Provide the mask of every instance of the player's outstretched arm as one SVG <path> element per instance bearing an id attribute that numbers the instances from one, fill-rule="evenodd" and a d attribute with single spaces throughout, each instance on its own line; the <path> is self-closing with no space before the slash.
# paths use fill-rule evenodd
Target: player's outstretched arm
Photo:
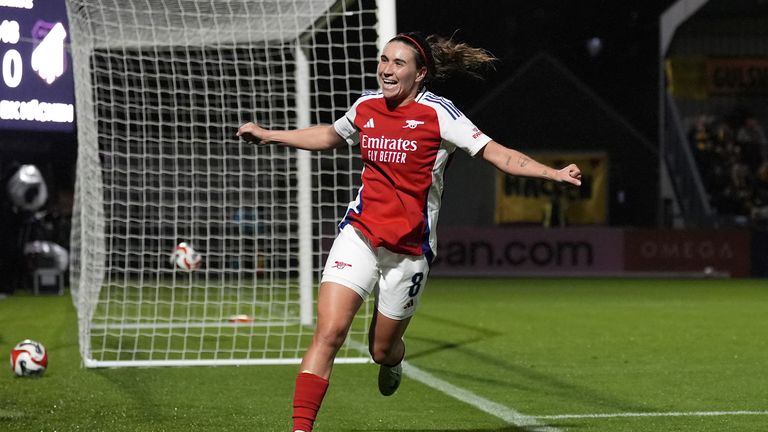
<path id="1" fill-rule="evenodd" d="M 246 141 L 258 144 L 264 144 L 277 142 L 291 147 L 313 151 L 318 151 L 327 150 L 339 147 L 345 144 L 345 140 L 340 137 L 332 125 L 319 125 L 301 129 L 289 130 L 272 130 L 266 129 L 253 122 L 249 122 L 240 126 L 236 135 L 242 138 Z"/>
<path id="2" fill-rule="evenodd" d="M 545 165 L 538 162 L 524 154 L 516 150 L 508 148 L 494 141 L 490 141 L 481 151 L 482 157 L 487 161 L 502 171 L 511 175 L 543 178 L 558 182 L 564 182 L 580 186 L 581 184 L 581 172 L 577 165 L 571 164 L 563 168 L 558 170 Z"/>

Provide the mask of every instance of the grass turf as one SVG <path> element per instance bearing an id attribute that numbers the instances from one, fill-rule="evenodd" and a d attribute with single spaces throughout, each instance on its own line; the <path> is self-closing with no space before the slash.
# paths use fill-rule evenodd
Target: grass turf
<path id="1" fill-rule="evenodd" d="M 656 412 L 767 411 L 768 319 L 768 282 L 756 280 L 486 279 L 433 279 L 429 283 L 420 308 L 407 334 L 408 360 L 418 368 L 477 395 L 530 416 Z M 290 429 L 290 405 L 296 366 L 82 369 L 78 352 L 76 315 L 69 297 L 33 297 L 22 292 L 0 302 L 0 352 L 9 353 L 13 345 L 24 338 L 40 340 L 49 350 L 50 365 L 42 379 L 15 378 L 9 369 L 0 374 L 0 431 L 286 431 Z M 379 396 L 375 386 L 376 368 L 371 365 L 338 365 L 315 431 L 525 431 L 407 377 L 398 393 L 389 399 Z M 768 415 L 751 415 L 543 419 L 539 421 L 562 431 L 764 431 Z"/>

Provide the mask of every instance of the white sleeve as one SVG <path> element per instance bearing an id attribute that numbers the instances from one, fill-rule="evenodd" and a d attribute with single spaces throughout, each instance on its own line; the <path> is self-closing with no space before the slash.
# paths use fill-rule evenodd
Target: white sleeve
<path id="1" fill-rule="evenodd" d="M 486 144 L 492 140 L 475 126 L 467 117 L 462 114 L 455 118 L 449 114 L 442 115 L 438 110 L 438 116 L 440 123 L 441 137 L 452 144 L 474 157 Z"/>
<path id="2" fill-rule="evenodd" d="M 356 116 L 356 109 L 362 98 L 359 98 L 352 106 L 345 114 L 345 115 L 334 122 L 334 127 L 336 131 L 350 146 L 357 145 L 359 141 L 359 131 L 354 123 Z"/>
<path id="3" fill-rule="evenodd" d="M 460 148 L 474 157 L 491 139 L 476 127 L 450 100 L 437 96 L 428 92 L 421 102 L 433 107 L 437 113 L 441 138 L 452 146 Z"/>

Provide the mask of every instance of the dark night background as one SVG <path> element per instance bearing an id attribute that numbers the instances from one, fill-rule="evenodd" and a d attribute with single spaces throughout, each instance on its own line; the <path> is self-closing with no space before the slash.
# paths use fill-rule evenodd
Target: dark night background
<path id="1" fill-rule="evenodd" d="M 397 0 L 397 32 L 416 31 L 450 37 L 486 49 L 498 58 L 497 69 L 489 73 L 484 81 L 462 79 L 429 86 L 431 90 L 453 100 L 480 128 L 503 144 L 523 150 L 607 150 L 611 165 L 610 225 L 655 224 L 658 204 L 658 178 L 659 16 L 674 0 L 543 0 L 539 1 L 521 0 Z M 65 216 L 71 211 L 76 151 L 75 133 L 32 133 L 21 131 L 3 131 L 3 151 L 0 155 L 0 171 L 13 172 L 11 162 L 15 159 L 42 167 L 47 174 L 53 206 Z M 487 225 L 493 223 L 494 170 L 461 159 L 462 154 L 452 168 L 452 178 L 447 178 L 442 223 L 449 225 Z M 482 105 L 493 94 L 500 95 L 500 87 L 540 53 L 545 53 L 569 71 L 582 85 L 574 87 L 544 67 L 542 74 L 536 68 L 493 103 Z M 605 112 L 583 109 L 581 104 L 593 102 L 593 98 L 584 96 L 582 89 L 586 87 L 645 138 L 644 146 L 623 138 L 622 131 L 606 119 Z M 601 38 L 601 52 L 589 54 L 586 42 L 592 38 Z M 69 230 L 61 228 L 59 243 L 67 244 Z"/>
<path id="2" fill-rule="evenodd" d="M 659 146 L 660 16 L 677 0 L 397 0 L 397 32 L 420 31 L 425 35 L 436 34 L 486 49 L 499 59 L 494 70 L 488 72 L 485 80 L 459 79 L 429 85 L 430 90 L 453 101 L 480 129 L 502 144 L 529 153 L 600 153 L 608 161 L 606 225 L 625 227 L 670 227 L 662 204 Z M 1 131 L 0 173 L 13 173 L 18 160 L 40 166 L 47 177 L 52 208 L 63 225 L 56 229 L 58 243 L 66 245 L 69 240 L 69 218 L 72 207 L 77 146 L 75 133 Z M 456 157 L 445 179 L 446 184 L 440 226 L 481 227 L 495 225 L 496 171 L 490 166 L 473 161 L 461 151 Z M 710 13 L 718 15 L 733 4 L 723 2 Z M 589 40 L 600 40 L 600 50 L 589 51 Z M 13 227 L 6 223 L 4 237 L 14 236 Z M 563 160 L 552 164 L 561 167 L 572 161 Z M 338 78 L 329 69 L 330 82 Z M 339 57 L 345 59 L 343 48 Z"/>
<path id="3" fill-rule="evenodd" d="M 453 82 L 443 88 L 433 85 L 433 89 L 451 99 L 465 112 L 471 112 L 473 106 L 482 96 L 493 89 L 537 53 L 546 52 L 561 62 L 651 141 L 657 143 L 659 16 L 674 2 L 670 0 L 588 0 L 570 1 L 554 0 L 532 1 L 510 0 L 489 0 L 470 2 L 459 0 L 424 0 L 414 1 L 398 0 L 397 5 L 398 32 L 420 31 L 426 34 L 454 35 L 457 39 L 488 50 L 500 59 L 495 72 L 489 74 L 484 82 Z M 590 56 L 585 44 L 591 37 L 599 37 L 603 42 L 603 49 L 597 56 Z"/>
<path id="4" fill-rule="evenodd" d="M 527 153 L 548 152 L 606 152 L 609 162 L 608 223 L 617 226 L 654 226 L 664 218 L 659 212 L 660 183 L 658 145 L 659 61 L 659 18 L 674 0 L 635 1 L 586 0 L 582 1 L 519 1 L 488 0 L 475 2 L 435 0 L 411 1 L 399 0 L 397 4 L 398 32 L 414 31 L 454 38 L 489 51 L 499 59 L 496 70 L 489 72 L 485 80 L 457 79 L 428 85 L 431 90 L 450 99 L 482 130 L 500 143 Z M 447 177 L 441 222 L 446 225 L 485 226 L 495 223 L 493 202 L 486 195 L 495 188 L 495 172 L 459 153 Z M 587 41 L 599 37 L 603 48 L 596 54 L 587 50 Z M 475 210 L 469 215 L 466 208 Z"/>

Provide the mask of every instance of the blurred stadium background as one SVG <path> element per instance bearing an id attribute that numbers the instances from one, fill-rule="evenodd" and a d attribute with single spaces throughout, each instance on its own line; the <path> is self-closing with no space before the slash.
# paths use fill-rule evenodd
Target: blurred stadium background
<path id="1" fill-rule="evenodd" d="M 768 277 L 768 258 L 765 229 L 768 210 L 765 129 L 768 117 L 763 99 L 766 93 L 766 50 L 762 22 L 768 7 L 762 0 L 727 1 L 571 2 L 484 1 L 480 7 L 467 8 L 462 1 L 397 2 L 397 30 L 451 35 L 489 50 L 501 59 L 496 70 L 485 81 L 453 83 L 434 89 L 448 96 L 486 132 L 500 141 L 556 163 L 579 156 L 588 170 L 588 188 L 575 197 L 572 191 L 560 192 L 540 183 L 498 178 L 497 174 L 459 155 L 449 174 L 440 227 L 444 244 L 455 242 L 454 264 L 478 230 L 487 238 L 499 233 L 512 242 L 520 232 L 524 239 L 510 262 L 495 262 L 493 272 L 513 276 L 517 274 L 670 272 L 689 273 L 709 269 L 736 277 Z M 1 121 L 0 169 L 5 184 L 21 164 L 35 164 L 49 185 L 44 228 L 32 229 L 3 189 L 4 238 L 36 237 L 68 247 L 77 149 L 75 122 Z M 64 74 L 47 88 L 26 64 L 20 87 L 1 87 L 9 99 L 36 99 L 73 104 L 71 58 L 66 54 Z M 5 293 L 31 286 L 19 257 L 22 240 L 3 243 L 3 270 L 12 277 L 2 288 Z M 578 230 L 578 239 L 589 243 L 590 257 L 574 258 L 575 266 L 548 257 L 559 241 L 571 241 Z M 43 18 L 66 23 L 63 1 L 45 0 L 52 5 Z M 541 229 L 541 225 L 566 225 L 566 230 Z M 478 271 L 463 263 L 459 273 L 470 274 Z M 13 44 L 2 44 L 6 58 Z M 612 244 L 591 244 L 597 238 Z M 488 261 L 487 257 L 475 256 L 475 261 Z"/>

